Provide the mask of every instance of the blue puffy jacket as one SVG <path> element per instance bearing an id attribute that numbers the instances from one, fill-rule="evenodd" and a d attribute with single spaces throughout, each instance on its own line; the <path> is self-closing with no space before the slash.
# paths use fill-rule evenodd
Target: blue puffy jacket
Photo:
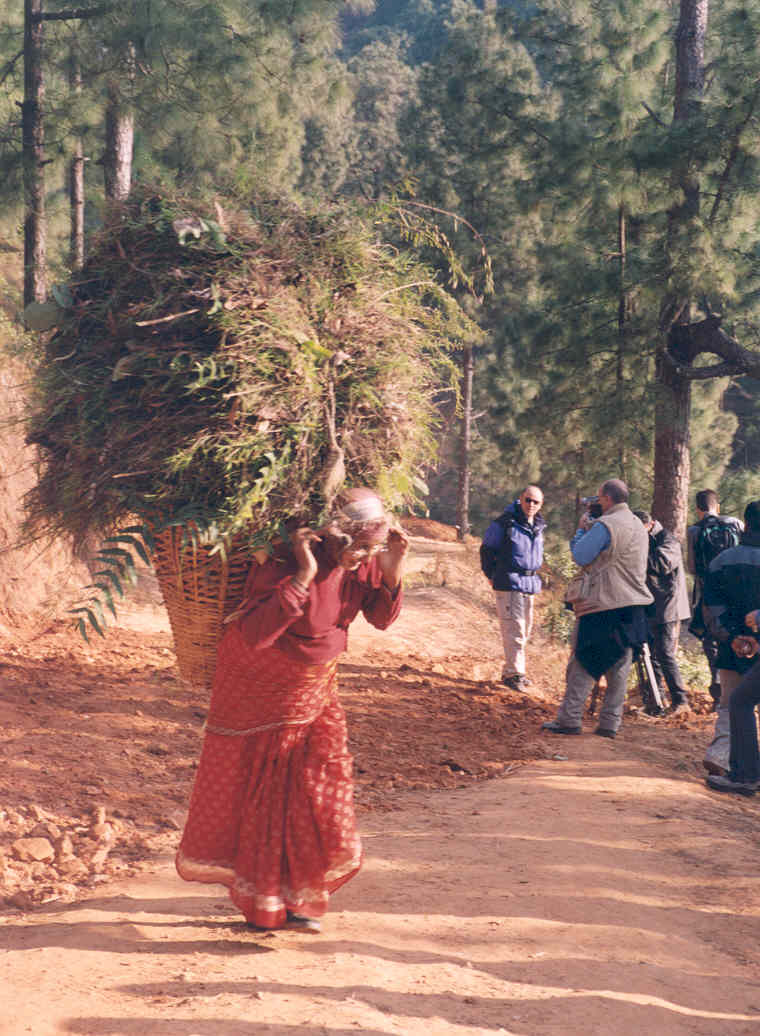
<path id="1" fill-rule="evenodd" d="M 515 500 L 499 517 L 490 524 L 483 537 L 480 553 L 482 571 L 490 581 L 494 590 L 503 591 L 519 591 L 530 594 L 539 593 L 542 584 L 538 573 L 543 561 L 543 536 L 546 523 L 540 514 L 535 517 L 533 526 L 528 523 L 519 504 L 519 500 Z"/>

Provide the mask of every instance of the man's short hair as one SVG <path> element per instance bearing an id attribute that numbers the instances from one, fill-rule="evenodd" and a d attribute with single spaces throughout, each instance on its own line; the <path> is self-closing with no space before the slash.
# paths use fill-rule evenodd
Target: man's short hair
<path id="1" fill-rule="evenodd" d="M 717 493 L 711 489 L 704 489 L 696 493 L 695 501 L 697 509 L 704 512 L 716 511 L 719 506 L 719 499 Z"/>
<path id="2" fill-rule="evenodd" d="M 749 531 L 756 532 L 760 532 L 760 499 L 747 504 L 744 513 L 744 518 L 745 528 Z"/>
<path id="3" fill-rule="evenodd" d="M 607 496 L 617 504 L 627 502 L 629 494 L 628 488 L 625 482 L 619 479 L 609 479 L 603 483 L 601 490 L 601 494 Z"/>
<path id="4" fill-rule="evenodd" d="M 644 510 L 634 510 L 633 513 L 644 525 L 649 525 L 652 520 L 652 516 L 648 511 Z"/>
<path id="5" fill-rule="evenodd" d="M 538 484 L 534 483 L 528 483 L 523 489 L 519 495 L 520 497 L 524 494 L 529 490 L 533 489 L 540 493 L 543 501 L 543 492 L 541 488 Z"/>

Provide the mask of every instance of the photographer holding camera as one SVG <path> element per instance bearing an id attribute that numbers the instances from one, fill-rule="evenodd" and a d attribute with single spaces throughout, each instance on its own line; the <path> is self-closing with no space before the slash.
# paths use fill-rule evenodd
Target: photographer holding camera
<path id="1" fill-rule="evenodd" d="M 654 598 L 654 603 L 647 608 L 647 620 L 652 651 L 652 664 L 658 684 L 666 683 L 670 694 L 673 714 L 682 714 L 690 711 L 687 691 L 678 665 L 677 654 L 681 621 L 691 618 L 681 547 L 675 535 L 667 530 L 646 511 L 637 510 L 633 512 L 647 530 L 649 538 L 649 550 L 647 570 L 647 585 Z"/>
<path id="2" fill-rule="evenodd" d="M 628 488 L 621 479 L 609 479 L 602 484 L 598 494 L 601 516 L 595 519 L 586 511 L 570 544 L 572 557 L 583 569 L 569 589 L 568 598 L 578 618 L 575 629 L 573 653 L 567 666 L 565 694 L 555 720 L 542 724 L 543 729 L 556 734 L 581 734 L 584 705 L 596 681 L 604 674 L 607 686 L 595 734 L 614 739 L 620 726 L 629 673 L 635 652 L 648 638 L 645 609 L 654 600 L 646 584 L 649 536 L 628 506 Z"/>

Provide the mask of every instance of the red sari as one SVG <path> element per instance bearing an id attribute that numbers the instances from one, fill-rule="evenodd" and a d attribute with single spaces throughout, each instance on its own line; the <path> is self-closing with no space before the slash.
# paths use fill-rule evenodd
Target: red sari
<path id="1" fill-rule="evenodd" d="M 176 860 L 178 874 L 187 880 L 226 884 L 231 898 L 249 922 L 267 928 L 285 924 L 287 910 L 316 918 L 326 911 L 329 895 L 358 871 L 362 858 L 353 805 L 352 756 L 348 753 L 345 716 L 337 696 L 337 653 L 344 645 L 347 625 L 360 609 L 379 629 L 389 625 L 400 611 L 401 592 L 391 593 L 383 584 L 375 561 L 353 572 L 322 565 L 308 593 L 290 583 L 292 564 L 277 558 L 255 569 L 249 580 L 244 608 L 221 642 L 205 737 L 186 824 Z"/>

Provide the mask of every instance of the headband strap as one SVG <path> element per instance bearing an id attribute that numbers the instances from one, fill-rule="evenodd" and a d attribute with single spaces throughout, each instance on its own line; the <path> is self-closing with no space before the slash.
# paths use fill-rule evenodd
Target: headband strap
<path id="1" fill-rule="evenodd" d="M 342 507 L 337 516 L 338 522 L 342 520 L 351 523 L 360 523 L 380 521 L 385 520 L 386 516 L 382 501 L 377 496 L 368 496 L 357 500 L 349 501 Z"/>

